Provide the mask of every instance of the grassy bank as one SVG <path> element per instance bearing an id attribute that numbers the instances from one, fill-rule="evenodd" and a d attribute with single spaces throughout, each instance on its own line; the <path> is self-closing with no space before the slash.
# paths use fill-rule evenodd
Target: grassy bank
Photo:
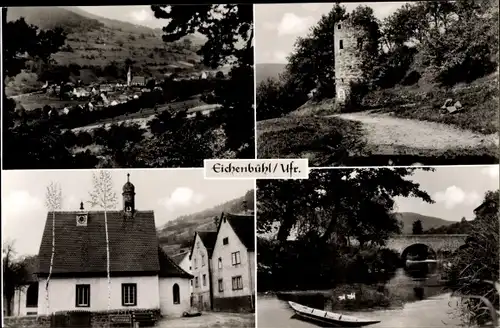
<path id="1" fill-rule="evenodd" d="M 441 150 L 439 149 L 426 149 L 412 148 L 396 145 L 370 145 L 366 147 L 366 152 L 372 154 L 368 157 L 364 156 L 354 156 L 349 158 L 345 163 L 346 166 L 384 166 L 388 165 L 403 166 L 410 166 L 419 163 L 423 165 L 455 165 L 459 163 L 463 165 L 474 165 L 497 164 L 499 160 L 498 153 L 498 148 L 494 146 L 462 147 Z"/>
<path id="2" fill-rule="evenodd" d="M 442 123 L 485 134 L 497 134 L 499 129 L 498 112 L 499 101 L 498 80 L 498 72 L 489 76 L 479 79 L 470 84 L 464 85 L 458 85 L 451 89 L 435 88 L 425 91 L 419 86 L 402 87 L 373 91 L 363 98 L 362 109 L 376 109 L 381 112 L 389 112 L 399 117 Z M 446 109 L 441 108 L 447 99 L 452 99 L 452 104 L 459 100 L 464 109 L 454 113 L 448 113 Z"/>
<path id="3" fill-rule="evenodd" d="M 258 136 L 258 158 L 288 158 L 307 157 L 311 166 L 334 165 L 342 164 L 352 156 L 363 156 L 365 143 L 362 137 L 361 125 L 356 122 L 350 122 L 331 117 L 310 117 L 306 116 L 292 117 L 286 117 L 278 118 L 257 122 Z"/>

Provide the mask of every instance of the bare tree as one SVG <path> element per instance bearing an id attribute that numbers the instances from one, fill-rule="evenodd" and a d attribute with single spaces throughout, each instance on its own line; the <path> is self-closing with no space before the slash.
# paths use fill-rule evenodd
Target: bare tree
<path id="1" fill-rule="evenodd" d="M 49 272 L 45 286 L 46 292 L 46 298 L 47 314 L 51 313 L 50 312 L 49 293 L 49 284 L 51 277 L 53 269 L 54 258 L 55 254 L 55 211 L 61 209 L 62 205 L 62 191 L 60 185 L 56 183 L 51 182 L 46 190 L 46 201 L 45 199 L 46 206 L 49 212 L 52 212 L 52 243 L 51 258 L 50 263 Z"/>
<path id="2" fill-rule="evenodd" d="M 110 262 L 109 239 L 108 230 L 107 211 L 114 208 L 117 203 L 117 196 L 113 189 L 113 183 L 111 173 L 110 171 L 100 170 L 93 173 L 93 190 L 90 194 L 91 199 L 89 202 L 92 207 L 99 207 L 104 210 L 105 230 L 107 260 L 108 299 L 108 311 L 110 310 L 111 304 L 111 291 L 110 268 Z"/>
<path id="3" fill-rule="evenodd" d="M 15 258 L 16 252 L 14 248 L 14 240 L 9 240 L 4 242 L 2 250 L 3 274 L 3 293 L 7 306 L 7 316 L 12 315 L 12 301 L 17 290 L 21 290 L 27 283 L 27 278 L 26 263 L 23 261 Z"/>

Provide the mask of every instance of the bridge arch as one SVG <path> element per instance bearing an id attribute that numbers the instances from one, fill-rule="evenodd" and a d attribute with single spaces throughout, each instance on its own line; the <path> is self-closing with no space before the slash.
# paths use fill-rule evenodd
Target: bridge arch
<path id="1" fill-rule="evenodd" d="M 388 239 L 386 243 L 386 247 L 397 252 L 402 256 L 404 251 L 409 247 L 415 244 L 424 244 L 431 248 L 437 255 L 446 257 L 446 254 L 452 253 L 457 250 L 460 246 L 464 245 L 468 236 L 463 234 L 431 235 L 403 235 L 395 235 Z"/>
<path id="2" fill-rule="evenodd" d="M 407 246 L 403 250 L 400 256 L 402 261 L 404 262 L 408 259 L 420 260 L 433 259 L 437 259 L 437 254 L 435 250 L 429 245 L 421 242 L 417 242 Z"/>

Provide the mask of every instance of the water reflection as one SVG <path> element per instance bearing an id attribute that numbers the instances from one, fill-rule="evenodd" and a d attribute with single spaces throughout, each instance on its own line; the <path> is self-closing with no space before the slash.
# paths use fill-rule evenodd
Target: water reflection
<path id="1" fill-rule="evenodd" d="M 394 272 L 389 280 L 371 285 L 364 285 L 360 288 L 363 295 L 356 292 L 356 300 L 339 301 L 338 296 L 342 293 L 349 293 L 347 286 L 337 286 L 329 290 L 282 293 L 274 297 L 259 298 L 258 316 L 259 320 L 258 327 L 271 327 L 310 328 L 319 327 L 314 323 L 308 322 L 294 315 L 286 301 L 293 301 L 311 307 L 350 315 L 366 319 L 382 321 L 368 328 L 387 327 L 456 327 L 461 322 L 449 314 L 456 309 L 449 307 L 453 304 L 440 282 L 440 266 L 435 263 L 411 263 L 404 268 L 401 268 Z M 366 299 L 375 295 L 386 298 L 390 303 L 381 306 Z"/>
<path id="2" fill-rule="evenodd" d="M 417 262 L 411 263 L 391 274 L 391 278 L 372 285 L 337 286 L 329 290 L 313 292 L 310 291 L 287 293 L 288 292 L 278 293 L 278 298 L 287 301 L 293 301 L 313 308 L 322 309 L 329 311 L 344 310 L 353 311 L 364 311 L 376 308 L 395 308 L 400 307 L 407 303 L 423 300 L 430 297 L 442 294 L 446 292 L 440 278 L 441 278 L 439 267 L 435 262 Z M 356 299 L 344 299 L 347 293 L 356 293 Z"/>

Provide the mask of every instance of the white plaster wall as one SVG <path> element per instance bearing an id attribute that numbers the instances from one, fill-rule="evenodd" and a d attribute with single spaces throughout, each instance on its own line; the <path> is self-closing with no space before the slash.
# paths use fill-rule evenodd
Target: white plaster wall
<path id="1" fill-rule="evenodd" d="M 106 276 L 97 278 L 51 278 L 49 285 L 49 293 L 50 313 L 58 311 L 71 310 L 77 309 L 81 310 L 100 311 L 107 310 L 108 296 L 108 284 Z M 111 309 L 128 309 L 132 308 L 143 309 L 152 309 L 160 307 L 158 286 L 159 286 L 158 276 L 144 276 L 140 277 L 111 277 Z M 122 306 L 122 283 L 133 283 L 137 284 L 137 306 Z M 76 289 L 76 284 L 90 284 L 90 307 L 75 307 Z M 39 282 L 39 293 L 38 304 L 39 314 L 47 314 L 45 286 L 46 279 L 41 278 Z"/>
<path id="2" fill-rule="evenodd" d="M 189 273 L 191 273 L 191 261 L 189 259 L 189 254 L 186 254 L 182 261 L 180 262 L 179 266 L 185 271 Z"/>
<path id="3" fill-rule="evenodd" d="M 249 263 L 249 267 L 250 285 L 251 293 L 254 294 L 255 294 L 255 274 L 256 276 L 255 267 L 255 252 L 251 251 L 248 252 Z"/>
<path id="4" fill-rule="evenodd" d="M 253 282 L 251 282 L 250 270 L 251 262 L 253 258 L 239 239 L 228 222 L 222 221 L 215 245 L 212 257 L 214 298 L 225 297 L 231 297 L 244 296 L 253 294 L 252 287 Z M 232 290 L 232 276 L 242 276 L 243 286 L 243 290 Z M 240 251 L 240 256 L 241 264 L 232 266 L 232 252 Z M 224 288 L 223 292 L 219 292 L 218 280 L 223 278 L 223 284 Z M 218 269 L 218 258 L 222 257 L 222 269 Z M 223 245 L 223 239 L 228 237 L 229 245 Z"/>
<path id="5" fill-rule="evenodd" d="M 210 280 L 209 263 L 208 253 L 206 248 L 201 240 L 197 234 L 195 242 L 191 259 L 191 263 L 193 279 L 193 292 L 198 300 L 197 295 L 203 294 L 204 302 L 209 302 Z M 206 276 L 206 286 L 203 285 L 203 274 L 207 275 Z M 199 283 L 198 287 L 196 287 L 195 282 L 195 277 L 198 277 Z M 205 257 L 205 265 L 202 265 L 202 253 Z M 197 262 L 197 267 L 195 264 L 195 259 Z M 199 247 L 197 246 L 199 242 Z"/>
<path id="6" fill-rule="evenodd" d="M 179 265 L 182 269 L 188 273 L 192 274 L 192 271 L 191 262 L 189 259 L 189 254 L 188 252 Z M 192 284 L 190 281 L 190 290 L 189 288 L 190 295 L 193 291 L 194 280 Z"/>
<path id="7" fill-rule="evenodd" d="M 12 316 L 25 316 L 29 313 L 33 312 L 37 313 L 38 309 L 37 307 L 31 307 L 27 308 L 26 305 L 26 295 L 27 289 L 30 285 L 26 285 L 19 290 L 16 290 L 12 302 Z"/>
<path id="8" fill-rule="evenodd" d="M 162 315 L 172 317 L 180 317 L 184 312 L 189 311 L 190 307 L 190 300 L 189 279 L 185 278 L 173 278 L 159 278 L 160 307 Z M 177 283 L 179 285 L 180 299 L 180 304 L 173 304 L 173 285 Z"/>

